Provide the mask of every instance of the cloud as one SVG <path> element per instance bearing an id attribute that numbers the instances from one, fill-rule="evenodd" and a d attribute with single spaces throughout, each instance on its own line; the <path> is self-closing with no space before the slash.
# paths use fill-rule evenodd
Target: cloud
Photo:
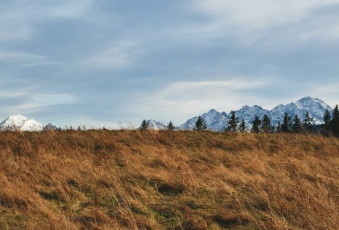
<path id="1" fill-rule="evenodd" d="M 94 0 L 75 0 L 69 1 L 65 0 L 63 1 L 50 2 L 42 1 L 39 5 L 39 11 L 38 11 L 42 17 L 55 18 L 81 18 L 85 16 L 91 8 L 94 2 Z"/>
<path id="2" fill-rule="evenodd" d="M 197 0 L 192 3 L 191 10 L 206 17 L 205 21 L 193 29 L 190 33 L 195 30 L 195 33 L 204 36 L 212 36 L 235 37 L 241 45 L 250 45 L 256 42 L 265 41 L 272 42 L 272 39 L 282 41 L 299 42 L 311 37 L 315 34 L 326 38 L 337 34 L 334 29 L 338 26 L 337 17 L 339 0 L 316 0 L 302 1 L 288 0 L 284 1 L 274 0 L 254 0 L 250 1 L 242 0 L 237 1 L 223 0 Z M 337 9 L 331 12 L 328 10 L 318 12 L 324 8 Z"/>
<path id="3" fill-rule="evenodd" d="M 140 53 L 140 43 L 132 40 L 125 40 L 121 41 L 118 41 L 113 44 L 108 45 L 105 49 L 96 54 L 91 54 L 90 57 L 86 58 L 79 63 L 84 65 L 100 69 L 114 69 L 127 67 L 133 64 L 138 57 Z"/>
<path id="4" fill-rule="evenodd" d="M 250 1 L 242 0 L 237 1 L 223 0 L 199 0 L 194 3 L 196 9 L 201 12 L 206 14 L 224 24 L 235 24 L 246 29 L 261 29 L 267 27 L 294 22 L 306 17 L 312 10 L 321 6 L 333 3 L 338 3 L 338 0 L 311 0 L 303 2 L 292 0 L 281 1 L 277 0 L 254 0 Z"/>
<path id="5" fill-rule="evenodd" d="M 10 60 L 27 59 L 32 59 L 36 60 L 40 59 L 44 59 L 46 57 L 44 57 L 37 55 L 32 54 L 23 52 L 5 51 L 0 51 L 0 60 Z"/>
<path id="6" fill-rule="evenodd" d="M 0 62 L 1 64 L 5 64 L 7 66 L 18 68 L 28 68 L 46 65 L 63 65 L 63 63 L 58 61 L 54 61 L 44 56 L 40 55 L 38 55 L 26 52 L 16 51 L 8 51 L 0 50 Z"/>
<path id="7" fill-rule="evenodd" d="M 245 92 L 251 89 L 265 89 L 271 86 L 274 79 L 270 77 L 264 77 L 251 80 L 247 77 L 237 77 L 229 80 L 217 81 L 201 81 L 175 82 L 157 90 L 148 92 L 148 96 L 144 95 L 132 102 L 133 107 L 131 112 L 135 111 L 147 118 L 150 117 L 157 119 L 163 122 L 167 122 L 171 120 L 177 123 L 182 123 L 192 116 L 206 112 L 213 108 L 220 111 L 224 111 L 228 112 L 233 109 L 239 109 L 239 107 L 248 103 L 255 103 L 259 101 L 260 97 L 252 96 L 251 97 Z"/>
<path id="8" fill-rule="evenodd" d="M 33 0 L 35 1 L 10 1 L 2 3 L 0 11 L 0 41 L 14 42 L 16 41 L 29 40 L 38 35 L 39 26 L 47 21 L 50 21 L 64 19 L 75 19 L 84 18 L 91 8 L 94 1 L 92 0 L 76 0 L 68 1 L 66 0 L 54 1 Z"/>
<path id="9" fill-rule="evenodd" d="M 185 82 L 181 82 L 175 83 L 168 88 L 167 90 L 171 92 L 172 93 L 176 91 L 179 92 L 184 92 L 192 90 L 195 90 L 200 91 L 205 88 L 221 88 L 229 90 L 238 90 L 252 88 L 256 88 L 263 85 L 265 83 L 264 82 L 256 80 L 255 81 L 251 81 L 247 79 L 241 79 L 245 77 L 237 77 L 232 80 L 216 81 L 209 81 Z"/>
<path id="10" fill-rule="evenodd" d="M 16 92 L 9 94 L 7 92 L 7 95 L 2 94 L 2 96 L 13 98 L 16 97 L 24 98 L 24 101 L 20 102 L 19 104 L 6 106 L 6 107 L 2 108 L 9 113 L 19 113 L 23 112 L 23 111 L 28 113 L 32 110 L 36 109 L 55 105 L 74 104 L 78 101 L 76 99 L 73 95 L 67 94 L 35 94 L 31 92 L 31 93 L 25 92 L 27 93 L 14 93 Z"/>

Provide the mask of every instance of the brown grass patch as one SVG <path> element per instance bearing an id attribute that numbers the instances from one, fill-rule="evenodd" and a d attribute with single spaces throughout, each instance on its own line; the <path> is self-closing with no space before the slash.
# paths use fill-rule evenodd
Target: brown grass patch
<path id="1" fill-rule="evenodd" d="M 336 229 L 339 224 L 339 139 L 312 135 L 228 133 L 200 132 L 132 131 L 128 130 L 114 131 L 103 130 L 99 131 L 0 132 L 0 229 Z"/>

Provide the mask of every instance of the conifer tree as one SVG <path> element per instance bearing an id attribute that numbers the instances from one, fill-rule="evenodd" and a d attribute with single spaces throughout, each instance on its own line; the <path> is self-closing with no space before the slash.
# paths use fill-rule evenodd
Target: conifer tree
<path id="1" fill-rule="evenodd" d="M 309 112 L 306 112 L 305 118 L 302 125 L 303 126 L 303 130 L 307 132 L 313 131 L 312 130 L 312 129 L 314 125 L 314 119 L 310 117 Z"/>
<path id="2" fill-rule="evenodd" d="M 259 133 L 260 133 L 260 128 L 261 122 L 260 118 L 256 115 L 253 122 L 252 128 L 252 132 Z"/>
<path id="3" fill-rule="evenodd" d="M 279 134 L 282 130 L 281 126 L 281 122 L 279 121 L 278 120 L 277 131 Z"/>
<path id="4" fill-rule="evenodd" d="M 239 129 L 241 132 L 245 132 L 247 127 L 246 128 L 246 123 L 245 122 L 243 118 L 239 126 Z"/>
<path id="5" fill-rule="evenodd" d="M 300 119 L 297 114 L 296 114 L 292 124 L 292 128 L 293 132 L 298 133 L 300 133 L 302 130 L 302 124 Z"/>
<path id="6" fill-rule="evenodd" d="M 167 130 L 172 131 L 174 130 L 174 126 L 172 122 L 173 121 L 170 121 L 167 126 Z"/>
<path id="7" fill-rule="evenodd" d="M 329 132 L 330 131 L 331 115 L 330 111 L 327 109 L 326 109 L 323 117 L 324 121 L 324 125 L 323 125 L 325 132 Z"/>
<path id="8" fill-rule="evenodd" d="M 144 119 L 141 124 L 140 129 L 141 130 L 147 130 L 149 126 L 149 125 L 146 121 L 145 119 Z"/>
<path id="9" fill-rule="evenodd" d="M 261 130 L 266 133 L 270 132 L 271 128 L 271 122 L 269 117 L 265 114 L 263 118 L 261 126 Z"/>
<path id="10" fill-rule="evenodd" d="M 330 129 L 334 135 L 339 135 L 339 110 L 338 105 L 336 105 L 332 113 L 332 119 L 330 123 Z"/>
<path id="11" fill-rule="evenodd" d="M 231 117 L 228 121 L 228 124 L 227 129 L 231 131 L 236 131 L 238 126 L 238 118 L 236 116 L 234 111 L 232 111 L 232 113 Z"/>
<path id="12" fill-rule="evenodd" d="M 281 128 L 282 132 L 290 132 L 291 130 L 291 119 L 289 115 L 287 114 L 289 113 L 285 113 L 283 120 L 283 125 L 282 123 Z"/>
<path id="13" fill-rule="evenodd" d="M 195 130 L 200 131 L 207 129 L 207 127 L 201 116 L 199 116 L 197 122 L 196 120 L 196 125 Z"/>

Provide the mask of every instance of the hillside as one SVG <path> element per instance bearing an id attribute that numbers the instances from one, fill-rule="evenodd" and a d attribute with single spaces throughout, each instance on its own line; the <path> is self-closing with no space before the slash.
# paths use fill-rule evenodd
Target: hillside
<path id="1" fill-rule="evenodd" d="M 313 135 L 194 132 L 138 131 L 104 131 L 0 132 L 0 229 L 337 229 L 339 223 L 339 139 Z"/>

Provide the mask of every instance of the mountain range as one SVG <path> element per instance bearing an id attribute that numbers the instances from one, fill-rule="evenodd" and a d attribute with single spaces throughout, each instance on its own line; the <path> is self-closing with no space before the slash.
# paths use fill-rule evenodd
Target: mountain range
<path id="1" fill-rule="evenodd" d="M 310 117 L 314 119 L 315 124 L 323 124 L 323 116 L 326 109 L 332 112 L 332 108 L 323 101 L 319 99 L 310 97 L 304 97 L 297 101 L 284 105 L 280 104 L 275 107 L 271 110 L 265 109 L 258 105 L 250 106 L 246 105 L 238 110 L 232 111 L 228 114 L 224 112 L 219 112 L 213 109 L 201 115 L 209 130 L 218 131 L 223 131 L 227 126 L 227 122 L 230 118 L 233 111 L 237 115 L 239 123 L 243 118 L 248 128 L 252 127 L 252 123 L 256 114 L 261 120 L 266 114 L 271 120 L 271 124 L 276 126 L 280 120 L 281 123 L 286 112 L 293 120 L 296 114 L 303 121 L 307 112 L 309 112 Z M 178 126 L 177 129 L 182 130 L 190 130 L 194 129 L 198 116 L 196 116 L 189 119 L 184 123 Z M 154 127 L 155 126 L 150 126 L 150 129 L 164 129 L 167 127 L 163 124 L 152 120 L 153 124 L 160 124 Z"/>
<path id="2" fill-rule="evenodd" d="M 279 104 L 271 110 L 265 109 L 258 105 L 250 106 L 246 105 L 235 111 L 231 111 L 227 114 L 226 112 L 219 112 L 214 109 L 212 109 L 201 115 L 209 130 L 218 131 L 224 131 L 227 126 L 227 123 L 231 116 L 232 112 L 234 112 L 240 123 L 243 118 L 249 131 L 252 126 L 252 123 L 256 114 L 261 120 L 266 114 L 271 120 L 271 124 L 276 126 L 280 120 L 282 123 L 284 114 L 288 113 L 292 120 L 297 114 L 301 120 L 304 120 L 307 111 L 309 113 L 310 117 L 314 119 L 315 124 L 323 124 L 323 116 L 326 109 L 332 112 L 332 108 L 323 101 L 319 99 L 310 97 L 304 97 L 297 101 L 285 105 Z M 9 116 L 9 117 L 0 123 L 0 131 L 4 131 L 8 130 L 12 131 L 16 130 L 27 131 L 36 131 L 55 130 L 58 128 L 50 124 L 44 126 L 38 122 L 32 119 L 30 119 L 19 114 Z M 198 116 L 194 116 L 175 128 L 179 130 L 194 130 Z M 145 122 L 149 125 L 149 129 L 158 130 L 162 130 L 167 128 L 167 125 L 153 120 L 149 120 Z"/>

